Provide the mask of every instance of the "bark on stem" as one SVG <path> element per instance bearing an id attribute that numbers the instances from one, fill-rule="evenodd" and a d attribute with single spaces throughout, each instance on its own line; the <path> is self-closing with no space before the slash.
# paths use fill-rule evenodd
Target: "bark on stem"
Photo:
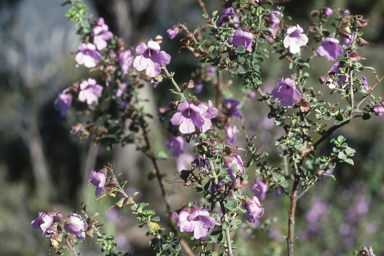
<path id="1" fill-rule="evenodd" d="M 295 214 L 297 201 L 297 196 L 300 178 L 300 175 L 296 172 L 294 182 L 291 195 L 291 205 L 289 213 L 288 233 L 287 244 L 288 252 L 288 256 L 293 256 L 294 254 L 294 249 L 293 247 L 295 238 L 294 237 Z"/>

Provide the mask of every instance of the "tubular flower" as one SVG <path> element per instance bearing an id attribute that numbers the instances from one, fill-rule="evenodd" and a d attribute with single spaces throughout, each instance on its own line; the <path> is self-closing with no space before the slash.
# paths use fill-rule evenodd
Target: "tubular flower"
<path id="1" fill-rule="evenodd" d="M 131 50 L 128 49 L 128 50 L 120 52 L 118 57 L 121 68 L 123 74 L 127 74 L 130 66 L 132 66 L 133 60 L 134 60 L 134 56 L 132 54 Z"/>
<path id="2" fill-rule="evenodd" d="M 281 17 L 282 19 L 284 16 L 280 11 L 276 10 L 272 10 L 269 14 L 268 16 L 268 20 L 270 23 L 270 28 L 277 28 L 281 21 Z M 280 16 L 280 18 L 277 17 Z"/>
<path id="3" fill-rule="evenodd" d="M 165 142 L 166 147 L 174 149 L 172 151 L 172 155 L 176 157 L 177 157 L 184 152 L 183 151 L 184 140 L 182 136 L 178 136 L 176 137 L 172 135 L 171 135 L 168 140 L 168 141 Z"/>
<path id="4" fill-rule="evenodd" d="M 105 193 L 105 189 L 104 188 L 106 181 L 106 175 L 107 173 L 105 169 L 99 170 L 101 171 L 96 172 L 92 170 L 90 174 L 90 178 L 88 184 L 91 183 L 96 187 L 95 194 L 97 198 L 99 196 L 101 192 Z"/>
<path id="5" fill-rule="evenodd" d="M 333 37 L 329 37 L 322 40 L 322 45 L 318 47 L 317 51 L 316 51 L 320 56 L 324 56 L 328 61 L 334 61 L 338 58 L 337 57 L 342 55 L 343 54 L 343 50 L 341 46 L 339 44 L 339 40 Z"/>
<path id="6" fill-rule="evenodd" d="M 161 66 L 164 66 L 170 63 L 171 56 L 163 51 L 160 51 L 160 46 L 157 42 L 150 40 L 147 45 L 143 43 L 136 47 L 136 51 L 137 55 L 132 65 L 139 71 L 146 70 L 146 74 L 151 77 L 155 77 L 161 73 Z"/>
<path id="7" fill-rule="evenodd" d="M 191 208 L 187 207 L 173 214 L 174 218 L 178 219 L 178 226 L 181 232 L 194 232 L 195 239 L 199 239 L 208 235 L 208 228 L 212 228 L 215 226 L 216 222 L 214 218 L 210 216 L 208 211 L 200 209 L 196 207 Z"/>
<path id="8" fill-rule="evenodd" d="M 244 208 L 248 211 L 246 212 L 247 218 L 245 219 L 251 223 L 256 224 L 258 223 L 258 219 L 262 216 L 264 212 L 264 208 L 262 208 L 260 203 L 257 197 L 255 196 L 253 196 L 250 198 L 245 199 L 245 201 Z"/>
<path id="9" fill-rule="evenodd" d="M 290 108 L 294 105 L 294 100 L 300 101 L 301 97 L 300 93 L 296 88 L 295 82 L 293 79 L 289 78 L 283 79 L 285 78 L 280 78 L 282 79 L 278 80 L 277 84 L 279 87 L 274 88 L 271 93 L 275 99 L 281 100 L 281 104 L 283 107 Z"/>
<path id="10" fill-rule="evenodd" d="M 113 34 L 108 30 L 108 26 L 104 23 L 104 19 L 103 18 L 99 18 L 97 21 L 97 27 L 96 25 L 93 29 L 94 35 L 94 43 L 97 49 L 100 51 L 106 48 L 107 47 L 107 43 L 106 41 L 112 38 Z"/>
<path id="11" fill-rule="evenodd" d="M 83 43 L 79 46 L 78 51 L 77 55 L 76 53 L 75 61 L 76 61 L 78 65 L 83 65 L 88 68 L 92 68 L 96 66 L 98 61 L 102 59 L 102 55 L 98 52 L 97 53 L 96 48 L 94 44 L 90 43 Z"/>
<path id="12" fill-rule="evenodd" d="M 283 42 L 285 48 L 289 48 L 289 51 L 293 54 L 300 53 L 300 47 L 305 46 L 308 42 L 308 38 L 305 34 L 301 34 L 303 33 L 303 29 L 298 25 L 296 27 L 294 26 L 289 27 L 286 32 L 286 37 L 285 37 Z"/>
<path id="13" fill-rule="evenodd" d="M 56 105 L 58 109 L 59 109 L 62 116 L 66 116 L 67 115 L 67 111 L 71 105 L 72 101 L 72 95 L 70 94 L 64 93 L 60 93 L 56 101 Z"/>
<path id="14" fill-rule="evenodd" d="M 229 40 L 230 45 L 231 44 L 233 44 L 234 47 L 237 47 L 241 45 L 248 51 L 251 52 L 252 50 L 252 46 L 253 34 L 249 32 L 241 30 L 237 30 L 234 32 L 234 36 L 233 39 Z"/>
<path id="15" fill-rule="evenodd" d="M 49 227 L 53 224 L 53 216 L 51 216 L 47 213 L 41 212 L 39 212 L 38 217 L 34 220 L 31 223 L 34 229 L 39 228 L 43 231 L 43 235 Z"/>
<path id="16" fill-rule="evenodd" d="M 96 80 L 89 78 L 88 80 L 84 80 L 81 84 L 80 82 L 80 88 L 81 90 L 79 94 L 79 100 L 82 102 L 87 101 L 87 104 L 90 105 L 97 101 L 99 95 L 101 95 L 103 88 L 103 87 L 97 84 L 96 85 Z"/>
<path id="17" fill-rule="evenodd" d="M 85 231 L 87 230 L 88 226 L 87 222 L 86 221 L 82 219 L 81 215 L 80 215 L 76 213 L 71 213 L 68 221 L 66 225 L 65 224 L 65 229 L 69 232 L 76 235 L 77 238 L 82 240 L 85 239 Z"/>

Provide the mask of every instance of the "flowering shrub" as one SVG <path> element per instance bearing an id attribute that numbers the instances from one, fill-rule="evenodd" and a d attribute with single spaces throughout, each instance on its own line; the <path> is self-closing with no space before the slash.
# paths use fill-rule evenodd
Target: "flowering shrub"
<path id="1" fill-rule="evenodd" d="M 189 255 L 235 255 L 236 246 L 245 238 L 234 230 L 249 230 L 271 229 L 270 220 L 275 214 L 267 211 L 259 201 L 268 202 L 268 192 L 277 191 L 286 195 L 290 203 L 288 212 L 287 255 L 294 255 L 296 207 L 298 201 L 318 182 L 331 174 L 338 163 L 354 164 L 353 157 L 357 152 L 348 145 L 344 136 L 331 137 L 335 131 L 356 119 L 369 120 L 372 114 L 382 115 L 384 111 L 383 99 L 374 97 L 373 91 L 383 78 L 377 77 L 374 69 L 364 65 L 363 57 L 359 55 L 359 47 L 369 44 L 362 38 L 362 29 L 370 23 L 360 15 L 354 15 L 345 10 L 336 11 L 327 7 L 311 12 L 313 17 L 319 16 L 319 22 L 304 31 L 304 26 L 291 24 L 282 7 L 272 10 L 269 1 L 229 1 L 220 16 L 216 10 L 210 16 L 200 0 L 205 25 L 191 33 L 186 24 L 179 23 L 164 32 L 172 39 L 181 34 L 180 49 L 191 52 L 200 67 L 198 79 L 180 84 L 166 66 L 171 63 L 171 56 L 160 48 L 164 38 L 158 36 L 137 46 L 128 46 L 117 36 L 112 34 L 102 18 L 95 19 L 85 15 L 85 7 L 80 0 L 68 0 L 71 8 L 67 15 L 77 25 L 81 41 L 75 60 L 78 65 L 83 65 L 101 76 L 100 81 L 90 78 L 74 84 L 59 95 L 57 105 L 62 115 L 66 115 L 71 104 L 76 100 L 84 114 L 93 113 L 92 120 L 77 124 L 71 129 L 74 135 L 93 138 L 95 143 L 104 143 L 112 149 L 114 144 L 136 144 L 137 149 L 149 157 L 154 169 L 150 176 L 157 180 L 167 212 L 169 230 L 165 229 L 155 211 L 144 209 L 149 205 L 134 198 L 139 192 L 128 193 L 123 189 L 127 182 L 119 181 L 111 163 L 98 171 L 91 171 L 89 182 L 96 187 L 95 194 L 98 199 L 107 196 L 117 199 L 113 207 L 122 208 L 129 205 L 140 227 L 147 226 L 150 248 L 158 255 L 179 255 L 183 252 Z M 167 90 L 174 98 L 167 106 L 159 109 L 160 120 L 168 124 L 164 131 L 171 134 L 165 145 L 177 159 L 177 179 L 187 189 L 193 188 L 199 193 L 201 201 L 186 202 L 182 209 L 171 204 L 164 183 L 165 178 L 158 162 L 169 158 L 163 150 L 156 155 L 150 141 L 148 120 L 157 113 L 148 113 L 142 106 L 141 87 L 152 84 L 159 90 L 165 88 L 166 80 L 174 87 Z M 69 251 L 77 255 L 75 248 L 81 241 L 97 235 L 97 242 L 102 243 L 102 251 L 112 255 L 124 255 L 114 252 L 116 245 L 114 237 L 101 232 L 102 228 L 95 216 L 90 215 L 83 204 L 79 213 L 72 212 L 66 219 L 60 212 L 42 213 L 32 222 L 32 226 L 43 231 L 58 254 Z M 258 133 L 249 139 L 245 123 L 250 121 L 243 115 L 242 106 L 256 99 L 270 109 L 267 117 L 282 131 L 273 144 L 279 149 L 281 161 L 270 161 L 266 152 L 255 144 Z M 286 78 L 276 77 L 277 86 L 271 90 L 264 83 L 261 69 L 262 61 L 274 53 L 289 66 L 291 76 Z M 312 71 L 309 62 L 317 57 L 332 69 L 320 78 L 316 90 L 306 82 Z M 197 92 L 201 92 L 203 79 L 215 87 L 216 99 L 203 102 L 189 90 L 199 85 Z M 315 224 L 327 211 L 327 206 L 318 200 L 306 217 L 309 224 Z M 348 216 L 354 220 L 368 211 L 367 202 L 364 198 L 355 203 L 360 210 L 348 209 Z M 374 82 L 358 76 L 361 72 L 367 73 L 373 70 L 376 78 Z M 227 97 L 230 86 L 245 96 L 237 98 Z M 338 25 L 325 29 L 329 18 L 337 14 Z M 372 249 L 364 247 L 360 255 L 374 255 Z M 337 99 L 326 100 L 321 95 L 336 93 Z M 187 236 L 179 232 L 191 232 L 191 244 L 184 240 Z M 227 75 L 237 78 L 243 86 L 230 81 Z M 318 150 L 321 143 L 328 145 L 332 150 Z M 112 105 L 118 105 L 118 114 L 113 112 Z M 344 40 L 342 47 L 338 38 Z"/>

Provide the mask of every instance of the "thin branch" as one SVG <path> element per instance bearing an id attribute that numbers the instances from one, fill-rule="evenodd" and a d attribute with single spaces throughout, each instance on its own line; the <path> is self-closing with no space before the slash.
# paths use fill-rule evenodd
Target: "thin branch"
<path id="1" fill-rule="evenodd" d="M 204 2 L 202 0 L 198 0 L 198 1 L 203 13 L 206 14 L 208 14 L 206 9 L 205 6 Z"/>
<path id="2" fill-rule="evenodd" d="M 294 237 L 295 214 L 297 202 L 297 194 L 300 181 L 300 174 L 296 173 L 292 190 L 291 199 L 291 205 L 289 213 L 288 233 L 287 244 L 288 252 L 288 256 L 293 256 L 294 249 L 293 247 L 295 238 Z"/>

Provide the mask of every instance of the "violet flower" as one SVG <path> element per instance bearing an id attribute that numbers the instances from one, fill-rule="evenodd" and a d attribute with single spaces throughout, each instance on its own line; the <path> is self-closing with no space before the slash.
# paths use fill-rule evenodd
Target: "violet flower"
<path id="1" fill-rule="evenodd" d="M 238 133 L 238 129 L 237 129 L 236 125 L 232 125 L 228 127 L 227 126 L 226 132 L 227 142 L 232 145 L 236 142 L 236 133 Z"/>
<path id="2" fill-rule="evenodd" d="M 269 27 L 272 28 L 277 28 L 281 21 L 281 17 L 282 19 L 284 16 L 280 11 L 276 10 L 273 10 L 269 13 L 268 18 L 269 22 L 271 23 Z M 280 18 L 277 17 L 280 16 Z"/>
<path id="3" fill-rule="evenodd" d="M 223 10 L 222 14 L 217 22 L 217 26 L 220 27 L 222 27 L 231 22 L 233 22 L 233 26 L 234 28 L 238 28 L 240 24 L 239 18 L 236 15 L 235 11 L 233 7 L 228 7 Z"/>
<path id="4" fill-rule="evenodd" d="M 70 94 L 64 93 L 60 93 L 58 97 L 55 102 L 58 109 L 59 109 L 62 116 L 66 116 L 67 115 L 67 111 L 71 105 L 72 101 L 72 95 Z"/>
<path id="5" fill-rule="evenodd" d="M 362 77 L 363 78 L 360 78 L 361 83 L 362 81 L 362 88 L 364 88 L 367 93 L 369 89 L 368 87 L 368 83 L 366 77 Z"/>
<path id="6" fill-rule="evenodd" d="M 265 181 L 259 180 L 255 180 L 253 185 L 249 187 L 251 188 L 250 189 L 254 194 L 257 198 L 260 198 L 260 200 L 264 200 L 266 196 L 266 192 L 267 192 L 269 187 L 267 183 Z"/>
<path id="7" fill-rule="evenodd" d="M 196 168 L 201 172 L 205 173 L 209 171 L 211 168 L 209 161 L 206 157 L 205 153 L 204 155 L 196 155 L 192 162 L 191 163 L 192 167 Z"/>
<path id="8" fill-rule="evenodd" d="M 123 94 L 128 85 L 127 83 L 121 83 L 121 86 L 118 86 L 117 90 L 115 94 L 115 96 L 116 98 L 120 98 Z"/>
<path id="9" fill-rule="evenodd" d="M 133 65 L 138 71 L 146 70 L 146 74 L 151 77 L 155 77 L 161 73 L 161 66 L 164 66 L 170 63 L 171 56 L 165 52 L 160 50 L 160 46 L 157 42 L 150 40 L 147 45 L 143 43 L 136 47 L 136 51 L 137 55 L 134 60 Z"/>
<path id="10" fill-rule="evenodd" d="M 264 212 L 264 208 L 262 208 L 260 203 L 257 197 L 255 196 L 250 197 L 252 198 L 247 198 L 246 197 L 245 202 L 243 207 L 248 211 L 246 212 L 247 218 L 246 216 L 247 221 L 254 224 L 258 224 L 258 219 L 262 216 Z"/>
<path id="11" fill-rule="evenodd" d="M 342 55 L 343 54 L 343 50 L 341 46 L 339 44 L 339 40 L 333 37 L 329 37 L 322 40 L 322 45 L 318 47 L 316 52 L 321 56 L 323 56 L 329 61 L 334 61 L 338 58 L 337 57 Z"/>
<path id="12" fill-rule="evenodd" d="M 236 100 L 232 99 L 223 99 L 222 104 L 225 109 L 227 114 L 231 116 L 240 118 L 242 115 L 242 114 L 238 106 L 238 102 Z"/>
<path id="13" fill-rule="evenodd" d="M 93 41 L 97 49 L 100 51 L 106 48 L 107 47 L 107 43 L 106 41 L 111 39 L 113 35 L 108 29 L 108 26 L 104 23 L 104 19 L 103 18 L 99 18 L 97 21 L 97 27 L 96 25 L 93 29 L 94 35 L 94 41 Z"/>
<path id="14" fill-rule="evenodd" d="M 346 76 L 339 76 L 339 62 L 338 62 L 334 64 L 328 72 L 329 73 L 335 73 L 334 77 L 338 85 L 332 84 L 332 83 L 328 85 L 330 89 L 334 89 L 337 87 L 335 86 L 342 84 L 340 83 L 344 83 L 348 81 L 348 77 Z"/>
<path id="15" fill-rule="evenodd" d="M 194 238 L 199 239 L 208 235 L 208 228 L 212 228 L 215 226 L 216 222 L 214 218 L 210 216 L 208 211 L 200 209 L 196 207 L 191 208 L 185 208 L 173 214 L 174 218 L 178 219 L 178 227 L 180 228 L 180 232 L 194 232 Z"/>
<path id="16" fill-rule="evenodd" d="M 373 107 L 373 111 L 377 116 L 381 116 L 384 112 L 384 108 L 381 104 L 377 104 L 375 105 L 377 106 Z"/>
<path id="17" fill-rule="evenodd" d="M 87 101 L 87 104 L 90 105 L 97 101 L 99 94 L 100 96 L 103 90 L 103 87 L 97 84 L 96 85 L 96 80 L 89 78 L 88 80 L 84 80 L 84 81 L 80 83 L 80 88 L 81 90 L 78 97 L 81 102 Z"/>
<path id="18" fill-rule="evenodd" d="M 252 51 L 252 46 L 253 34 L 249 32 L 241 30 L 237 30 L 234 32 L 234 36 L 232 40 L 228 40 L 228 43 L 233 44 L 234 47 L 243 46 L 245 49 L 246 50 L 250 52 Z"/>
<path id="19" fill-rule="evenodd" d="M 333 12 L 333 10 L 331 8 L 327 7 L 323 8 L 323 10 L 324 14 L 328 17 L 332 16 Z"/>
<path id="20" fill-rule="evenodd" d="M 191 154 L 187 153 L 183 153 L 177 158 L 176 163 L 176 168 L 179 173 L 183 172 L 181 171 L 184 170 L 189 170 L 191 168 L 191 164 L 194 159 L 194 158 Z"/>
<path id="21" fill-rule="evenodd" d="M 304 34 L 303 33 L 303 29 L 298 25 L 296 26 L 292 26 L 287 29 L 286 33 L 286 37 L 285 37 L 283 42 L 285 48 L 289 48 L 289 51 L 293 54 L 300 53 L 300 47 L 305 46 L 308 42 L 308 37 Z"/>
<path id="22" fill-rule="evenodd" d="M 180 27 L 175 25 L 174 26 L 166 31 L 167 34 L 170 39 L 174 39 L 180 31 Z"/>
<path id="23" fill-rule="evenodd" d="M 285 78 L 282 78 L 278 80 L 277 85 L 280 87 L 275 87 L 272 91 L 271 93 L 275 99 L 280 100 L 281 100 L 281 105 L 286 108 L 292 108 L 294 104 L 294 100 L 300 101 L 301 97 L 300 93 L 296 88 L 295 82 L 293 79 L 289 78 L 283 79 Z"/>
<path id="24" fill-rule="evenodd" d="M 123 74 L 128 74 L 129 67 L 132 66 L 133 60 L 134 60 L 134 56 L 132 54 L 131 50 L 128 49 L 128 50 L 120 52 L 118 57 L 121 68 Z"/>
<path id="25" fill-rule="evenodd" d="M 245 169 L 243 166 L 243 162 L 242 158 L 238 155 L 236 154 L 232 154 L 231 156 L 227 158 L 228 160 L 226 163 L 227 171 L 229 175 L 232 179 L 235 179 L 238 175 L 242 175 L 245 174 Z"/>
<path id="26" fill-rule="evenodd" d="M 165 142 L 165 146 L 173 149 L 172 154 L 173 156 L 177 157 L 184 152 L 183 151 L 184 140 L 182 136 L 178 136 L 176 137 L 172 135 L 171 135 L 167 141 Z"/>
<path id="27" fill-rule="evenodd" d="M 198 106 L 202 111 L 201 115 L 202 119 L 203 117 L 204 123 L 201 128 L 201 132 L 205 132 L 210 129 L 212 124 L 211 119 L 218 115 L 218 109 L 212 106 L 214 105 L 210 99 L 208 102 L 208 105 L 203 102 L 199 103 Z"/>
<path id="28" fill-rule="evenodd" d="M 201 115 L 202 113 L 202 109 L 190 102 L 186 101 L 184 101 L 178 105 L 178 112 L 174 114 L 170 121 L 173 125 L 179 125 L 179 131 L 184 134 L 190 134 L 194 132 L 195 130 L 195 126 L 199 128 L 203 127 L 204 121 L 204 120 Z"/>
<path id="29" fill-rule="evenodd" d="M 97 53 L 95 45 L 89 43 L 83 43 L 78 47 L 78 52 L 75 57 L 75 61 L 76 61 L 78 65 L 83 65 L 88 68 L 92 68 L 96 66 L 98 61 L 102 59 L 102 55 L 98 52 Z"/>
<path id="30" fill-rule="evenodd" d="M 34 220 L 31 223 L 34 229 L 40 228 L 43 232 L 43 234 L 45 233 L 48 228 L 50 228 L 53 223 L 53 216 L 49 216 L 51 215 L 49 213 L 39 212 L 38 217 Z"/>
<path id="31" fill-rule="evenodd" d="M 106 177 L 107 173 L 106 169 L 102 169 L 102 170 L 96 172 L 92 170 L 90 174 L 90 178 L 88 184 L 91 183 L 96 187 L 95 194 L 98 198 L 101 192 L 105 193 L 105 189 L 104 188 L 106 181 Z"/>
<path id="32" fill-rule="evenodd" d="M 80 215 L 76 213 L 71 213 L 69 219 L 69 220 L 65 226 L 66 231 L 71 232 L 69 233 L 75 234 L 77 238 L 82 240 L 85 239 L 85 231 L 87 230 L 88 226 L 87 222 L 86 221 L 82 219 L 81 215 Z"/>
<path id="33" fill-rule="evenodd" d="M 194 92 L 197 94 L 201 93 L 203 88 L 203 85 L 201 81 L 198 81 L 194 86 Z"/>

